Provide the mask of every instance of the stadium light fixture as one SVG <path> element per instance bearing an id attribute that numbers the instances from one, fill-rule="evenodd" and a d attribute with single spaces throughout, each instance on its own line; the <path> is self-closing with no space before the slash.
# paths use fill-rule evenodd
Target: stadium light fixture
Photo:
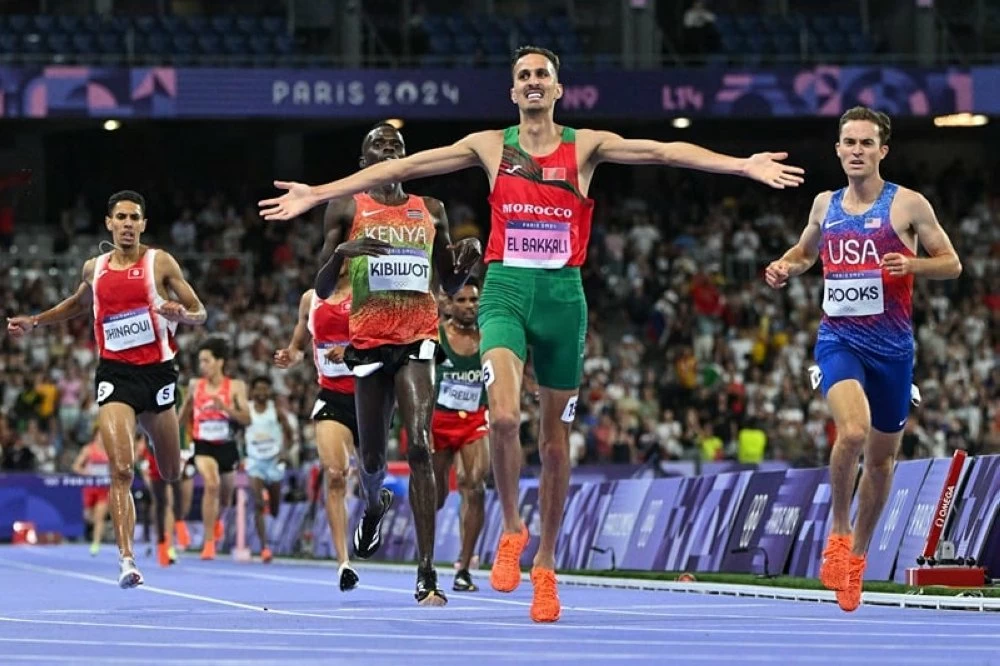
<path id="1" fill-rule="evenodd" d="M 973 114 L 965 112 L 961 113 L 938 116 L 934 118 L 934 125 L 937 127 L 977 127 L 986 125 L 989 121 L 988 117 L 982 114 Z"/>
<path id="2" fill-rule="evenodd" d="M 107 131 L 115 131 L 121 127 L 120 121 L 112 119 L 108 119 L 103 124 L 103 129 Z"/>
<path id="3" fill-rule="evenodd" d="M 672 125 L 673 127 L 679 129 L 684 129 L 690 127 L 691 123 L 691 119 L 684 117 L 673 118 Z"/>

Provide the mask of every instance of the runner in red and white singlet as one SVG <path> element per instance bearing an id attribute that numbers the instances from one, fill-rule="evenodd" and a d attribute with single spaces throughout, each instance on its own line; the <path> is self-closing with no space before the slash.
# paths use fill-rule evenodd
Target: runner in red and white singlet
<path id="1" fill-rule="evenodd" d="M 204 537 L 201 559 L 210 560 L 216 556 L 216 542 L 224 538 L 224 528 L 220 515 L 232 502 L 235 478 L 240 459 L 236 438 L 235 425 L 246 427 L 251 421 L 246 385 L 242 380 L 230 378 L 224 374 L 224 365 L 229 356 L 229 347 L 224 339 L 213 337 L 203 342 L 198 352 L 199 377 L 190 381 L 179 415 L 181 423 L 191 425 L 195 451 L 195 464 L 203 479 L 202 516 L 204 527 Z"/>
<path id="2" fill-rule="evenodd" d="M 339 586 L 342 591 L 351 590 L 358 586 L 359 576 L 350 563 L 347 542 L 346 490 L 351 458 L 358 440 L 354 393 L 355 378 L 343 361 L 344 351 L 349 343 L 349 319 L 351 308 L 351 288 L 345 263 L 333 292 L 325 299 L 320 299 L 312 289 L 305 291 L 300 300 L 297 323 L 288 346 L 275 352 L 275 364 L 282 368 L 292 367 L 303 359 L 303 348 L 308 336 L 312 336 L 312 355 L 320 389 L 310 417 L 315 421 L 316 443 L 325 474 L 327 494 L 325 504 L 333 544 L 339 564 Z"/>
<path id="3" fill-rule="evenodd" d="M 109 487 L 102 485 L 96 485 L 83 488 L 83 505 L 85 516 L 92 525 L 92 537 L 90 550 L 91 556 L 96 556 L 99 552 L 104 530 L 104 523 L 108 513 Z M 72 466 L 73 472 L 80 475 L 98 478 L 107 478 L 110 473 L 110 461 L 101 441 L 101 437 L 98 432 L 93 441 L 82 447 Z"/>
<path id="4" fill-rule="evenodd" d="M 552 458 L 540 477 L 542 535 L 531 578 L 535 590 L 530 615 L 537 622 L 553 622 L 561 615 L 553 566 L 569 480 L 568 456 L 547 454 L 548 450 L 566 451 L 582 369 L 583 339 L 577 332 L 585 327 L 586 312 L 578 266 L 584 259 L 588 221 L 583 218 L 586 198 L 595 168 L 602 163 L 655 164 L 746 176 L 777 188 L 798 186 L 803 170 L 781 164 L 784 153 L 764 153 L 741 159 L 718 154 L 691 144 L 625 139 L 610 132 L 565 129 L 554 122 L 554 105 L 562 96 L 558 56 L 546 49 L 527 45 L 513 53 L 510 98 L 518 107 L 521 122 L 514 129 L 474 133 L 447 147 L 437 148 L 379 165 L 317 188 L 297 183 L 276 182 L 287 194 L 260 202 L 263 218 L 290 219 L 318 204 L 396 182 L 482 167 L 490 180 L 493 220 L 480 313 L 484 380 L 488 393 L 494 475 L 504 517 L 504 529 L 491 573 L 491 583 L 497 591 L 511 592 L 520 584 L 520 556 L 529 539 L 518 510 L 520 460 L 520 399 L 524 364 L 531 346 L 540 390 L 544 439 L 538 443 L 543 461 Z M 557 312 L 573 330 L 555 329 L 541 318 L 558 316 L 548 306 L 561 303 L 560 293 L 572 296 Z M 516 178 L 523 186 L 508 190 Z M 561 368 L 569 356 L 569 371 Z"/>
<path id="5" fill-rule="evenodd" d="M 109 501 L 120 557 L 119 585 L 123 588 L 135 587 L 144 581 L 134 562 L 133 541 L 135 510 L 131 490 L 134 458 L 133 439 L 137 424 L 150 436 L 162 477 L 171 481 L 180 478 L 181 468 L 178 420 L 174 409 L 177 375 L 173 362 L 176 349 L 172 336 L 177 323 L 204 324 L 206 311 L 173 257 L 165 251 L 150 248 L 139 241 L 147 223 L 145 199 L 133 190 L 115 193 L 108 201 L 105 223 L 112 236 L 112 252 L 88 260 L 83 266 L 83 279 L 75 294 L 50 310 L 34 316 L 19 316 L 8 320 L 8 333 L 19 338 L 37 327 L 93 313 L 100 360 L 95 375 L 99 428 L 109 457 L 111 484 Z"/>

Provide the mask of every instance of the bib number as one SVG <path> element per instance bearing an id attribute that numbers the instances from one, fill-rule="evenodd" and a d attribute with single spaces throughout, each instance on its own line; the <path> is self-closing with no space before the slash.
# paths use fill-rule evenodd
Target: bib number
<path id="1" fill-rule="evenodd" d="M 506 233 L 503 262 L 504 266 L 553 269 L 565 266 L 571 257 L 570 234 L 570 223 L 560 222 L 509 221 L 506 226 Z"/>
<path id="2" fill-rule="evenodd" d="M 442 379 L 439 392 L 438 403 L 442 407 L 455 411 L 475 412 L 479 409 L 483 386 L 479 384 L 471 384 L 449 379 Z"/>
<path id="3" fill-rule="evenodd" d="M 369 290 L 373 292 L 384 291 L 408 291 L 428 293 L 430 281 L 430 263 L 426 252 L 413 248 L 391 248 L 388 255 L 368 257 L 368 268 Z"/>
<path id="4" fill-rule="evenodd" d="M 118 352 L 137 347 L 154 342 L 156 338 L 148 308 L 141 308 L 103 318 L 102 324 L 105 348 L 110 351 Z"/>
<path id="5" fill-rule="evenodd" d="M 324 377 L 333 378 L 351 375 L 352 373 L 345 363 L 341 362 L 336 362 L 328 359 L 327 354 L 334 346 L 346 346 L 347 342 L 330 342 L 322 343 L 317 345 L 317 351 L 318 363 L 320 372 Z"/>
<path id="6" fill-rule="evenodd" d="M 879 315 L 884 313 L 884 284 L 880 270 L 846 273 L 835 273 L 827 275 L 824 281 L 824 293 L 823 310 L 828 317 L 860 316 Z"/>
<path id="7" fill-rule="evenodd" d="M 199 427 L 199 439 L 206 441 L 227 441 L 231 439 L 230 432 L 230 423 L 226 420 L 208 420 L 200 422 Z"/>
<path id="8" fill-rule="evenodd" d="M 248 442 L 247 447 L 249 456 L 256 459 L 267 459 L 275 457 L 280 453 L 280 443 L 272 436 L 265 434 L 258 434 Z"/>

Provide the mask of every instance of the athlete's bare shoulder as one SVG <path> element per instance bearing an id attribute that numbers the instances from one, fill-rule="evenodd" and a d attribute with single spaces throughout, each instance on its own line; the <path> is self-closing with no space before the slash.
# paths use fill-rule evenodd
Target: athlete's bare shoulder
<path id="1" fill-rule="evenodd" d="M 421 197 L 429 213 L 439 222 L 444 216 L 445 208 L 443 202 L 436 198 L 428 196 L 423 196 Z"/>
<path id="2" fill-rule="evenodd" d="M 485 130 L 468 134 L 457 142 L 459 144 L 465 144 L 477 151 L 484 150 L 488 150 L 499 146 L 502 147 L 504 138 L 504 130 L 495 129 L 493 130 Z"/>
<path id="3" fill-rule="evenodd" d="M 808 224 L 819 226 L 827 215 L 832 197 L 833 191 L 827 190 L 819 193 L 815 196 L 809 216 Z"/>
<path id="4" fill-rule="evenodd" d="M 97 257 L 92 257 L 84 262 L 82 270 L 82 280 L 92 286 L 94 281 Z"/>
<path id="5" fill-rule="evenodd" d="M 893 201 L 893 205 L 898 204 L 906 210 L 912 210 L 921 209 L 925 207 L 930 207 L 930 204 L 924 195 L 917 191 L 900 185 Z"/>

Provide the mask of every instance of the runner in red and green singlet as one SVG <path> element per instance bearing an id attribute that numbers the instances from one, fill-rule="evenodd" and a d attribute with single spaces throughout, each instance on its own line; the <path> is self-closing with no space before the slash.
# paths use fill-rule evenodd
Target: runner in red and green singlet
<path id="1" fill-rule="evenodd" d="M 434 366 L 438 345 L 438 306 L 431 287 L 437 282 L 451 295 L 461 288 L 482 253 L 478 239 L 469 239 L 451 246 L 444 206 L 436 199 L 405 194 L 399 182 L 391 182 L 355 195 L 332 199 L 325 214 L 326 236 L 315 286 L 317 296 L 324 300 L 333 290 L 343 262 L 348 261 L 352 295 L 349 329 L 350 342 L 342 358 L 356 377 L 355 392 L 363 494 L 367 507 L 354 535 L 355 555 L 366 560 L 381 546 L 381 522 L 394 497 L 383 485 L 386 469 L 386 446 L 394 404 L 398 404 L 409 443 L 407 454 L 410 467 L 409 496 L 417 539 L 418 569 L 415 598 L 422 605 L 444 605 L 448 600 L 438 587 L 433 562 L 436 509 L 436 491 L 431 457 L 430 430 L 434 404 Z M 361 165 L 364 171 L 380 162 L 400 159 L 406 154 L 402 135 L 392 125 L 380 124 L 369 132 L 362 145 Z"/>
<path id="2" fill-rule="evenodd" d="M 531 576 L 534 592 L 530 615 L 537 622 L 557 621 L 561 611 L 555 579 L 555 547 L 560 530 L 569 477 L 569 427 L 573 420 L 582 364 L 586 310 L 580 273 L 589 237 L 592 202 L 586 198 L 595 168 L 602 163 L 664 165 L 745 176 L 779 189 L 800 185 L 802 169 L 781 164 L 784 153 L 760 153 L 744 159 L 718 154 L 688 143 L 625 139 L 611 132 L 564 128 L 554 123 L 554 106 L 564 91 L 558 80 L 559 58 L 546 48 L 522 47 L 513 56 L 510 100 L 518 106 L 520 121 L 515 128 L 474 133 L 449 146 L 420 152 L 402 160 L 388 162 L 320 187 L 277 181 L 275 186 L 288 191 L 282 196 L 260 202 L 264 219 L 290 219 L 322 202 L 389 183 L 442 174 L 477 166 L 484 168 L 491 183 L 492 230 L 486 257 L 488 267 L 479 307 L 484 382 L 488 389 L 491 452 L 495 479 L 505 525 L 491 573 L 491 583 L 496 590 L 510 593 L 520 582 L 519 559 L 529 537 L 518 510 L 521 451 L 519 439 L 521 386 L 527 351 L 530 347 L 540 388 L 541 410 L 539 449 L 542 460 L 540 483 L 541 537 Z"/>

